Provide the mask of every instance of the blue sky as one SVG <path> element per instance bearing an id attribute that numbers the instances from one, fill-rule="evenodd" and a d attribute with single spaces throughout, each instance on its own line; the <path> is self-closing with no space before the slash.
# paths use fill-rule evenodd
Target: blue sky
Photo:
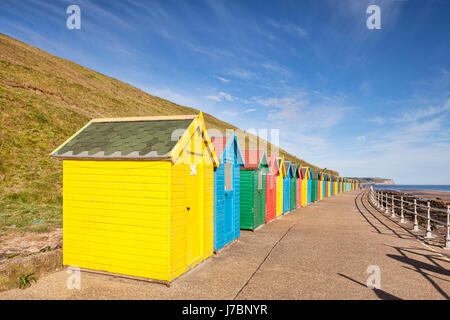
<path id="1" fill-rule="evenodd" d="M 337 170 L 344 176 L 375 176 L 393 178 L 398 184 L 450 184 L 450 1 L 377 1 L 315 0 L 293 1 L 196 1 L 62 1 L 0 0 L 0 32 L 138 87 L 150 93 L 184 105 L 203 110 L 244 129 L 280 129 L 280 146 L 292 153 L 319 166 Z M 66 26 L 66 9 L 72 3 L 81 7 L 81 30 L 68 30 Z M 381 9 L 381 30 L 369 30 L 366 26 L 368 4 L 377 4 Z"/>

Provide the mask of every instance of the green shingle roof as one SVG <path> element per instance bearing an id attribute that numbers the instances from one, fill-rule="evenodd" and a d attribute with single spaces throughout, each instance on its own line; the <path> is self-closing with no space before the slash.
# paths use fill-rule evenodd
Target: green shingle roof
<path id="1" fill-rule="evenodd" d="M 167 157 L 172 149 L 177 143 L 179 138 L 192 122 L 192 119 L 178 119 L 176 120 L 154 120 L 132 121 L 102 122 L 95 122 L 91 123 L 52 155 L 55 157 L 68 158 L 152 158 Z M 172 134 L 175 132 L 176 139 L 172 139 Z"/>

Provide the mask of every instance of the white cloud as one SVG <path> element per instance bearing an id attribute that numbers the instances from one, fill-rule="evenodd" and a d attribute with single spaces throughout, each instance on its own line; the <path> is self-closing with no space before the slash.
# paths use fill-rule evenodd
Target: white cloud
<path id="1" fill-rule="evenodd" d="M 249 102 L 248 100 L 237 97 L 234 96 L 228 93 L 222 91 L 217 94 L 216 94 L 205 96 L 205 98 L 218 102 L 226 101 L 229 102 L 239 102 L 245 104 L 249 104 Z"/>
<path id="2" fill-rule="evenodd" d="M 173 91 L 172 89 L 168 88 L 155 88 L 138 85 L 140 84 L 135 84 L 135 86 L 148 93 L 152 95 L 160 97 L 176 103 L 180 105 L 186 106 L 194 108 L 198 108 L 202 105 L 199 100 L 195 97 L 191 95 Z"/>
<path id="3" fill-rule="evenodd" d="M 387 120 L 382 117 L 378 116 L 374 116 L 376 117 L 373 117 L 367 120 L 369 122 L 375 123 L 379 125 L 383 125 Z"/>
<path id="4" fill-rule="evenodd" d="M 205 98 L 218 102 L 222 101 L 221 100 L 221 97 L 219 96 L 212 95 L 208 96 L 205 96 Z"/>
<path id="5" fill-rule="evenodd" d="M 291 118 L 295 113 L 299 111 L 300 107 L 307 105 L 308 101 L 303 99 L 302 97 L 293 97 L 273 98 L 269 98 L 253 97 L 252 100 L 260 105 L 265 107 L 270 108 L 269 113 L 269 119 L 276 119 Z"/>
<path id="6" fill-rule="evenodd" d="M 234 97 L 229 94 L 224 92 L 219 92 L 219 95 L 225 99 L 226 100 L 230 102 L 231 102 L 235 99 L 232 98 Z"/>
<path id="7" fill-rule="evenodd" d="M 245 80 L 251 79 L 253 78 L 257 78 L 256 74 L 254 72 L 247 70 L 238 68 L 234 68 L 227 73 L 231 76 L 232 76 Z"/>
<path id="8" fill-rule="evenodd" d="M 227 115 L 233 117 L 237 116 L 238 114 L 239 116 L 239 113 L 234 111 L 231 111 L 227 110 L 229 111 L 225 110 L 227 111 L 222 111 L 222 114 Z"/>
<path id="9" fill-rule="evenodd" d="M 271 72 L 274 72 L 280 75 L 287 76 L 291 76 L 292 74 L 289 70 L 276 64 L 272 63 L 266 63 L 262 64 L 262 67 Z"/>
<path id="10" fill-rule="evenodd" d="M 356 138 L 359 142 L 363 142 L 366 141 L 366 136 L 362 135 L 364 136 L 357 136 L 357 138 Z"/>
<path id="11" fill-rule="evenodd" d="M 241 113 L 245 113 L 244 114 L 257 111 L 257 108 L 251 108 L 247 109 Z"/>
<path id="12" fill-rule="evenodd" d="M 272 19 L 266 19 L 267 23 L 271 25 L 272 27 L 283 30 L 288 33 L 304 38 L 308 35 L 307 31 L 295 24 L 291 22 L 283 23 L 285 22 L 279 22 Z"/>
<path id="13" fill-rule="evenodd" d="M 231 81 L 230 80 L 219 76 L 214 75 L 214 79 L 215 78 L 219 80 L 223 83 L 227 83 Z"/>
<path id="14" fill-rule="evenodd" d="M 232 95 L 225 92 L 220 92 L 216 95 L 213 95 L 205 96 L 206 98 L 217 102 L 221 102 L 221 101 L 225 100 L 229 102 L 233 102 L 235 99 Z"/>
<path id="15" fill-rule="evenodd" d="M 393 118 L 392 121 L 397 122 L 413 122 L 433 116 L 444 113 L 445 112 L 450 111 L 450 99 L 448 99 L 442 106 L 438 107 L 430 106 L 427 108 L 421 108 L 414 110 L 410 110 L 406 112 L 403 113 L 401 117 L 397 118 Z"/>

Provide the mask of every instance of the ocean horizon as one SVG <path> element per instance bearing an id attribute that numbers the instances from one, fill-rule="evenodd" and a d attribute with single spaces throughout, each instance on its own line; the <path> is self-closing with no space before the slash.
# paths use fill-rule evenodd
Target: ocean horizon
<path id="1" fill-rule="evenodd" d="M 374 189 L 383 189 L 399 191 L 411 190 L 432 191 L 446 192 L 450 192 L 450 185 L 373 185 Z"/>

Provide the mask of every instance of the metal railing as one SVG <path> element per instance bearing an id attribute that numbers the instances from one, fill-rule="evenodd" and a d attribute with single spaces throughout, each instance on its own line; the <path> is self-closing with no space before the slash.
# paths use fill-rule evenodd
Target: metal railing
<path id="1" fill-rule="evenodd" d="M 422 218 L 426 222 L 426 226 L 423 226 L 426 231 L 425 239 L 430 239 L 434 237 L 432 233 L 431 225 L 432 223 L 446 227 L 444 249 L 450 249 L 450 205 L 448 205 L 446 210 L 441 208 L 431 207 L 430 202 L 422 199 L 417 199 L 411 196 L 400 196 L 381 191 L 375 191 L 371 185 L 369 192 L 369 200 L 374 207 L 383 212 L 383 211 L 387 214 L 391 213 L 391 218 L 397 218 L 396 209 L 400 211 L 400 223 L 406 223 L 405 218 L 405 213 L 411 214 L 414 218 L 413 225 L 413 231 L 415 232 L 419 231 L 419 218 Z M 446 213 L 446 222 L 432 217 L 431 215 L 431 211 L 435 212 Z M 419 201 L 428 203 L 425 205 L 417 202 Z M 426 215 L 420 213 L 419 211 L 425 211 Z M 406 205 L 413 210 L 405 208 Z M 406 198 L 413 201 L 404 200 Z"/>

